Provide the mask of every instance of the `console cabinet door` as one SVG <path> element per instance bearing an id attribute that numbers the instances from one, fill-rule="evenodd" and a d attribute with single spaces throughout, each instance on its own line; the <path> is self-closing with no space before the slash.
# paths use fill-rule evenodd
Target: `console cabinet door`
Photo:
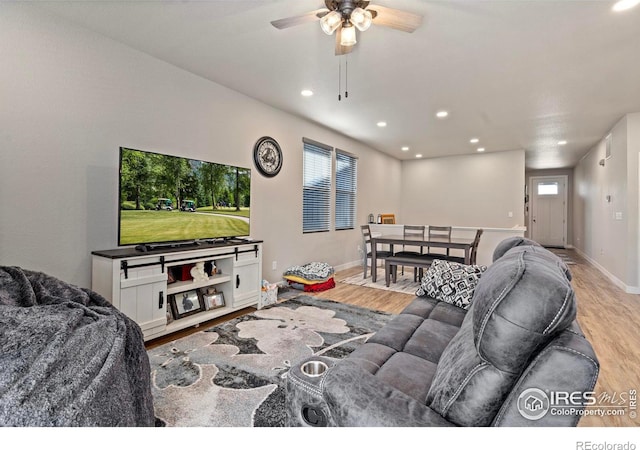
<path id="1" fill-rule="evenodd" d="M 255 304 L 258 300 L 260 295 L 260 289 L 261 277 L 259 260 L 259 256 L 252 252 L 241 254 L 238 260 L 234 264 L 234 274 L 232 282 L 234 286 L 233 295 L 233 307 Z"/>
<path id="2" fill-rule="evenodd" d="M 120 301 L 121 311 L 138 323 L 145 335 L 155 333 L 163 330 L 166 326 L 167 321 L 166 274 L 159 274 L 137 277 L 131 277 L 121 281 L 121 297 Z"/>

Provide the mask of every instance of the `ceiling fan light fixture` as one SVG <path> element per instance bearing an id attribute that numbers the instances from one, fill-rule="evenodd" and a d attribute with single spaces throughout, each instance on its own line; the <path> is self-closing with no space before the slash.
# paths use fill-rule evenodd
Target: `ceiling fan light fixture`
<path id="1" fill-rule="evenodd" d="M 355 27 L 349 21 L 345 21 L 342 27 L 340 45 L 347 47 L 357 44 Z"/>
<path id="2" fill-rule="evenodd" d="M 361 31 L 365 31 L 371 26 L 373 18 L 371 12 L 362 8 L 358 7 L 351 12 L 350 19 L 351 23 L 357 28 Z"/>
<path id="3" fill-rule="evenodd" d="M 334 10 L 324 16 L 320 20 L 320 26 L 324 33 L 328 35 L 332 35 L 335 30 L 339 27 L 342 21 L 342 14 L 339 12 Z"/>

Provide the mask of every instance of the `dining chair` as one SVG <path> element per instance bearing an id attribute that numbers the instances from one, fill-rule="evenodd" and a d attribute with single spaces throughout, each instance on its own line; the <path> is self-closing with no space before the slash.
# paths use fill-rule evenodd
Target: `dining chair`
<path id="1" fill-rule="evenodd" d="M 363 278 L 366 279 L 367 275 L 368 265 L 367 260 L 371 259 L 372 255 L 371 250 L 371 233 L 369 225 L 362 225 L 361 229 L 363 237 L 363 268 L 364 266 Z M 392 255 L 391 251 L 376 249 L 376 256 L 377 260 L 383 260 L 388 257 Z M 371 271 L 378 269 L 372 265 Z"/>
<path id="2" fill-rule="evenodd" d="M 425 236 L 426 226 L 422 225 L 403 225 L 403 239 L 414 238 L 419 238 L 424 240 Z M 401 251 L 394 254 L 397 256 L 422 256 L 424 252 L 424 246 L 418 246 L 404 244 Z M 416 281 L 418 276 L 418 268 L 414 266 L 414 281 Z M 416 248 L 416 250 L 407 250 L 407 248 Z M 402 266 L 402 274 L 404 274 L 404 266 Z"/>
<path id="3" fill-rule="evenodd" d="M 451 226 L 428 226 L 428 238 L 437 237 L 442 237 L 450 239 L 451 238 L 452 228 Z M 431 252 L 431 247 L 427 247 L 427 254 L 432 255 L 450 256 L 450 249 L 446 248 L 446 253 L 435 252 Z"/>
<path id="4" fill-rule="evenodd" d="M 477 264 L 477 254 L 480 240 L 483 233 L 483 229 L 478 229 L 474 238 L 474 240 L 471 246 L 470 255 L 470 264 L 473 265 Z M 457 262 L 462 264 L 466 264 L 464 256 L 461 257 L 457 256 L 450 256 L 446 258 L 443 258 L 450 261 Z"/>

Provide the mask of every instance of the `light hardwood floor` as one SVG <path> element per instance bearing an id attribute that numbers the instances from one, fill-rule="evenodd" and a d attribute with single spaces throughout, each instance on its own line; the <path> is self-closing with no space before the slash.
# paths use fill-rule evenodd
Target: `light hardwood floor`
<path id="1" fill-rule="evenodd" d="M 608 280 L 602 273 L 572 250 L 564 251 L 577 263 L 569 266 L 573 276 L 573 284 L 578 303 L 578 320 L 586 336 L 592 344 L 600 362 L 601 368 L 595 391 L 598 398 L 606 394 L 618 399 L 623 392 L 628 401 L 629 390 L 640 391 L 640 337 L 637 324 L 640 324 L 640 295 L 627 294 Z M 347 284 L 340 281 L 362 271 L 360 266 L 336 273 L 336 287 L 330 290 L 318 293 L 306 294 L 363 307 L 394 313 L 399 313 L 415 296 Z M 630 417 L 630 411 L 627 407 L 625 415 L 612 417 L 586 416 L 580 421 L 580 426 L 598 427 L 625 426 L 640 426 L 640 419 Z M 199 330 L 191 328 L 187 330 L 149 342 L 146 347 L 150 348 Z M 226 317 L 202 324 L 200 330 L 232 318 Z M 250 308 L 236 313 L 234 317 L 254 310 Z"/>
<path id="2" fill-rule="evenodd" d="M 599 360 L 601 368 L 595 391 L 597 396 L 606 394 L 620 398 L 620 394 L 627 396 L 627 406 L 629 402 L 628 395 L 630 390 L 640 391 L 640 335 L 637 330 L 640 319 L 640 295 L 628 294 L 614 284 L 596 268 L 573 251 L 566 251 L 578 263 L 569 266 L 573 276 L 572 282 L 578 303 L 578 320 L 585 335 L 591 343 Z M 580 421 L 580 426 L 640 426 L 640 418 L 633 417 L 628 407 L 624 416 L 608 417 L 586 416 Z"/>

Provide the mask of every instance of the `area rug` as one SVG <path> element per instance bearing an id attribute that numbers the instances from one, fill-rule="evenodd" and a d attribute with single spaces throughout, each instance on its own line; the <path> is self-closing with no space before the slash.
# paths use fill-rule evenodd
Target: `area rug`
<path id="1" fill-rule="evenodd" d="M 386 286 L 385 277 L 385 270 L 382 268 L 378 268 L 377 273 L 377 281 L 373 284 L 371 276 L 364 278 L 362 272 L 342 280 L 340 281 L 349 284 L 403 293 L 414 295 L 420 285 L 420 281 L 414 281 L 414 271 L 413 267 L 406 267 L 404 275 L 401 274 L 401 269 L 399 266 L 398 270 L 396 283 L 390 283 L 389 287 Z"/>
<path id="2" fill-rule="evenodd" d="M 343 358 L 357 348 L 394 316 L 390 314 L 304 295 L 300 295 L 214 327 L 185 337 L 148 351 L 151 364 L 155 414 L 161 425 L 176 427 L 207 427 L 211 426 L 234 427 L 271 427 L 286 426 L 285 401 L 285 380 L 291 365 L 312 355 L 320 355 L 338 359 Z"/>

